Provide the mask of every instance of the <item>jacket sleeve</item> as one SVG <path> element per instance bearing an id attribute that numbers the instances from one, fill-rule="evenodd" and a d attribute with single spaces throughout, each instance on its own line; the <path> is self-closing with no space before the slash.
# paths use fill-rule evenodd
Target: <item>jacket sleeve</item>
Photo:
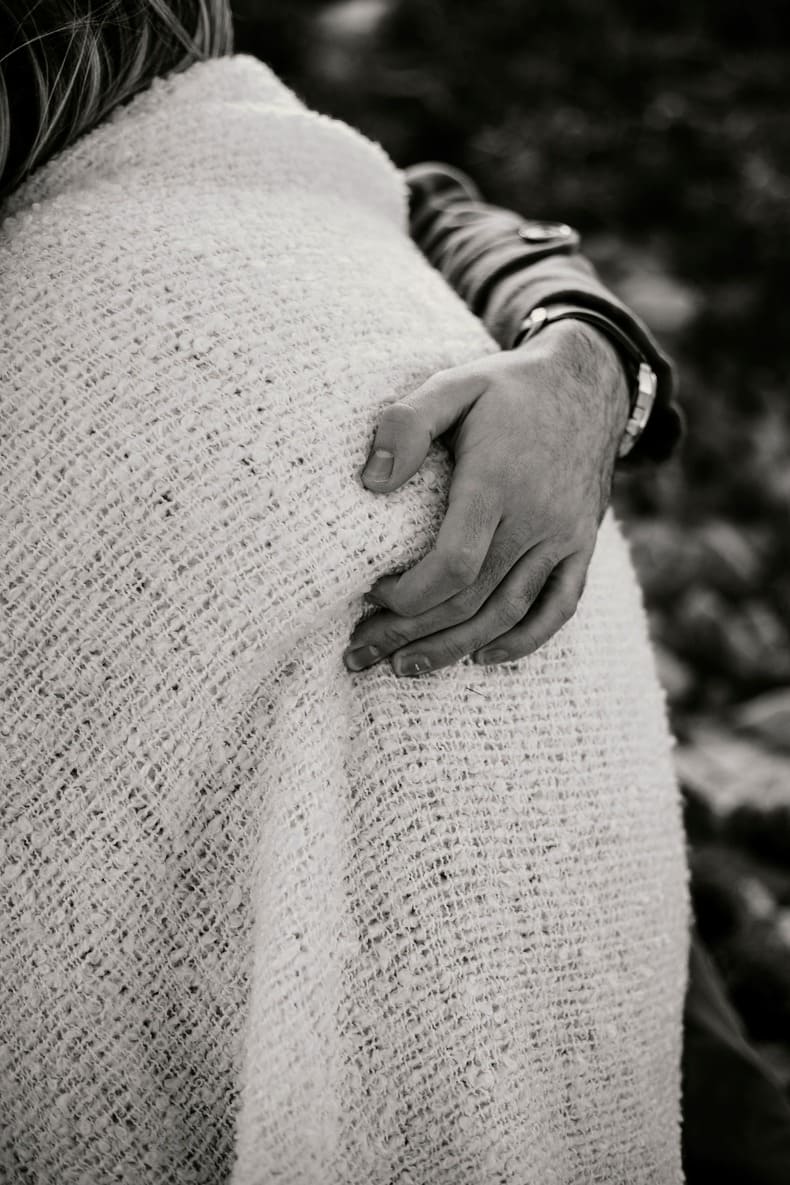
<path id="1" fill-rule="evenodd" d="M 580 253 L 579 233 L 565 224 L 530 221 L 511 211 L 485 204 L 472 181 L 463 173 L 444 165 L 428 163 L 414 166 L 405 172 L 410 194 L 410 228 L 413 239 L 427 257 L 484 323 L 501 347 L 510 349 L 526 316 L 537 306 L 559 302 L 572 302 L 604 313 L 634 339 L 658 377 L 655 405 L 644 432 L 624 463 L 645 458 L 661 461 L 672 453 L 682 433 L 682 416 L 675 400 L 674 368 L 645 325 L 601 283 L 589 261 Z"/>

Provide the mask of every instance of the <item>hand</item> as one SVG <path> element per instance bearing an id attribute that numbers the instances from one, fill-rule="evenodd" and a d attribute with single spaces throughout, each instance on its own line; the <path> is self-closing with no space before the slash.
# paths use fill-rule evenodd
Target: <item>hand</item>
<path id="1" fill-rule="evenodd" d="M 343 658 L 350 669 L 359 670 L 390 656 L 397 675 L 421 674 L 452 664 L 471 653 L 479 663 L 511 662 L 536 650 L 571 618 L 582 593 L 599 525 L 608 504 L 617 449 L 629 413 L 626 376 L 614 347 L 600 332 L 582 322 L 567 320 L 550 326 L 518 348 L 437 373 L 410 396 L 384 409 L 362 480 L 367 489 L 385 494 L 398 488 L 419 469 L 433 440 L 443 437 L 455 459 L 446 514 L 432 550 L 409 571 L 380 579 L 368 595 L 385 610 L 361 622 Z M 392 453 L 392 470 L 389 477 L 375 477 L 374 452 Z"/>

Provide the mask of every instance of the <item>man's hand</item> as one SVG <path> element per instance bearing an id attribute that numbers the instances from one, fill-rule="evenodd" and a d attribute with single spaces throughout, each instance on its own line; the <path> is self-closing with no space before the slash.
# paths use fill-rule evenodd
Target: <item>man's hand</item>
<path id="1" fill-rule="evenodd" d="M 451 449 L 455 462 L 447 510 L 433 549 L 409 571 L 380 579 L 369 596 L 385 610 L 358 625 L 344 657 L 348 668 L 356 671 L 390 656 L 397 675 L 414 675 L 450 665 L 471 653 L 480 664 L 512 661 L 535 651 L 573 615 L 582 592 L 599 525 L 609 501 L 616 452 L 629 412 L 626 376 L 615 350 L 602 334 L 581 322 L 565 321 L 546 327 L 535 339 L 515 349 L 435 374 L 412 395 L 384 409 L 362 480 L 369 490 L 388 494 L 418 471 L 433 440 L 441 436 Z M 392 454 L 392 474 L 375 478 L 377 459 L 388 469 Z"/>

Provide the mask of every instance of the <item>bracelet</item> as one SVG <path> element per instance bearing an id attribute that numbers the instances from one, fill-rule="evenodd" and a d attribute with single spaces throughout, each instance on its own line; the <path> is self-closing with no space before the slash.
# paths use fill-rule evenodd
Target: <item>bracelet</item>
<path id="1" fill-rule="evenodd" d="M 548 308 L 541 306 L 534 309 L 523 321 L 511 349 L 533 338 L 546 326 L 568 318 L 587 322 L 602 330 L 626 356 L 633 366 L 630 412 L 617 452 L 618 459 L 628 455 L 645 429 L 655 402 L 657 387 L 657 376 L 631 338 L 617 325 L 602 313 L 580 306 L 570 306 L 563 304 L 553 312 Z"/>

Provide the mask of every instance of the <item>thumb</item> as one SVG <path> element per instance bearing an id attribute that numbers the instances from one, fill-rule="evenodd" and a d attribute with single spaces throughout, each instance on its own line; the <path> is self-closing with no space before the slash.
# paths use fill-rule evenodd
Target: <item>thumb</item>
<path id="1" fill-rule="evenodd" d="M 469 367 L 459 367 L 438 372 L 408 396 L 386 407 L 383 411 L 376 430 L 372 449 L 361 475 L 362 482 L 368 489 L 384 492 L 395 490 L 416 473 L 425 459 L 433 441 L 453 426 L 469 409 L 485 389 L 486 383 L 480 372 Z"/>

